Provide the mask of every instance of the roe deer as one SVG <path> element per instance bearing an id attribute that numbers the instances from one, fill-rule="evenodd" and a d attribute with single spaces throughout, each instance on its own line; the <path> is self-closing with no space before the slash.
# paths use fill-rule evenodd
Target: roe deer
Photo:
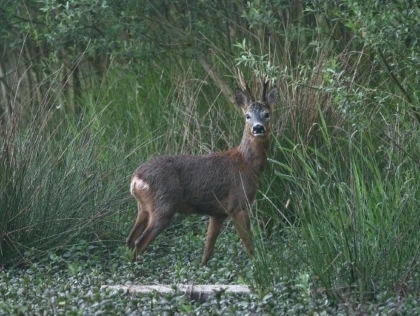
<path id="1" fill-rule="evenodd" d="M 225 219 L 230 216 L 248 254 L 252 256 L 253 248 L 249 215 L 246 208 L 253 203 L 256 194 L 259 176 L 266 162 L 270 136 L 270 113 L 278 98 L 278 91 L 276 87 L 267 92 L 268 82 L 264 82 L 261 101 L 257 101 L 242 76 L 240 76 L 241 89 L 235 89 L 236 100 L 243 112 L 245 120 L 245 126 L 241 143 L 237 148 L 226 151 L 194 156 L 190 155 L 164 156 L 153 157 L 138 168 L 133 174 L 130 189 L 132 195 L 136 198 L 138 206 L 138 216 L 134 226 L 127 240 L 128 246 L 132 249 L 136 248 L 136 256 L 142 255 L 146 248 L 169 223 L 176 212 L 187 213 L 205 214 L 210 216 L 207 234 L 201 266 L 206 265 L 213 251 L 215 243 Z"/>

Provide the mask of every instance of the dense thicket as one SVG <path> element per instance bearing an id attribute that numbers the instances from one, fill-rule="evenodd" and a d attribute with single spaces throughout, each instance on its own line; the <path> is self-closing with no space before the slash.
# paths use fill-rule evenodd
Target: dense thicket
<path id="1" fill-rule="evenodd" d="M 2 44 L 1 72 L 2 92 L 2 112 L 11 111 L 16 102 L 16 83 L 19 79 L 20 91 L 18 101 L 27 93 L 26 99 L 35 103 L 43 99 L 53 86 L 61 101 L 67 101 L 69 106 L 75 106 L 72 97 L 79 95 L 93 77 L 102 77 L 111 65 L 132 70 L 139 75 L 146 74 L 151 68 L 183 70 L 188 60 L 196 60 L 229 98 L 229 90 L 225 90 L 223 76 L 211 70 L 214 65 L 224 74 L 227 70 L 231 74 L 235 58 L 242 58 L 277 78 L 293 75 L 301 75 L 302 67 L 309 67 L 309 71 L 320 72 L 328 67 L 338 76 L 344 74 L 350 82 L 345 86 L 353 93 L 355 88 L 349 83 L 368 85 L 373 88 L 385 85 L 402 98 L 402 103 L 419 121 L 416 89 L 418 76 L 414 75 L 419 65 L 419 41 L 418 4 L 414 1 L 392 1 L 384 3 L 373 1 L 253 1 L 245 3 L 241 1 L 80 1 L 3 1 L 0 11 Z M 376 108 L 383 106 L 395 110 L 395 106 L 380 98 Z M 237 44 L 244 41 L 252 52 L 238 50 Z M 360 115 L 365 105 L 354 109 L 349 109 Z M 312 74 L 312 79 L 316 79 L 317 74 Z"/>

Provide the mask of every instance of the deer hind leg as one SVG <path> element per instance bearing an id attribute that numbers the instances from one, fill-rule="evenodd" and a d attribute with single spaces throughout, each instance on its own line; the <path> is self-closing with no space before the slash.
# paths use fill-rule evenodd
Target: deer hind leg
<path id="1" fill-rule="evenodd" d="M 226 219 L 226 216 L 211 216 L 209 222 L 206 240 L 202 260 L 200 266 L 202 266 L 206 265 L 213 252 L 215 243 L 219 234 L 220 234 L 221 228 L 225 219 Z"/>
<path id="2" fill-rule="evenodd" d="M 149 220 L 148 224 L 146 228 L 139 238 L 135 242 L 136 256 L 143 254 L 148 245 L 157 237 L 162 230 L 168 226 L 171 220 L 175 213 L 175 211 L 171 212 L 164 212 L 163 214 L 157 210 L 153 210 L 155 211 L 149 215 Z"/>
<path id="3" fill-rule="evenodd" d="M 138 202 L 138 215 L 135 224 L 130 233 L 129 236 L 126 241 L 128 246 L 131 250 L 135 248 L 135 242 L 142 234 L 146 228 L 148 223 L 149 217 L 148 213 L 144 210 L 143 210 L 140 202 Z"/>
<path id="4" fill-rule="evenodd" d="M 254 252 L 251 227 L 249 215 L 247 211 L 246 210 L 242 210 L 238 212 L 233 214 L 232 213 L 233 222 L 236 229 L 248 254 L 249 256 L 253 256 Z"/>

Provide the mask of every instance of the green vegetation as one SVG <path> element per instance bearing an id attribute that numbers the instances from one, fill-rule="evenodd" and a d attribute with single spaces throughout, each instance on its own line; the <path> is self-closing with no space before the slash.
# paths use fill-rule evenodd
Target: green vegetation
<path id="1" fill-rule="evenodd" d="M 334 2 L 259 1 L 222 3 L 209 1 L 66 1 L 5 1 L 0 4 L 0 30 L 3 55 L 0 65 L 0 281 L 0 313 L 22 314 L 49 311 L 73 314 L 114 313 L 150 313 L 253 313 L 290 314 L 370 312 L 386 314 L 419 312 L 420 272 L 420 218 L 417 214 L 420 197 L 420 138 L 419 85 L 420 58 L 419 5 L 408 1 L 377 2 L 349 0 Z M 281 100 L 273 116 L 273 138 L 269 164 L 264 173 L 252 212 L 257 255 L 248 260 L 230 223 L 216 244 L 215 256 L 203 270 L 198 268 L 205 236 L 206 218 L 178 216 L 170 227 L 157 238 L 139 263 L 132 263 L 124 242 L 136 215 L 135 204 L 128 191 L 130 176 L 137 166 L 154 154 L 201 154 L 235 147 L 241 138 L 243 121 L 231 98 L 238 66 L 255 88 L 263 75 L 279 87 Z M 178 295 L 162 298 L 156 296 L 132 298 L 126 294 L 99 291 L 102 284 L 128 282 L 144 284 L 215 283 L 248 283 L 255 291 L 249 298 L 222 295 L 208 303 L 193 303 Z"/>
<path id="2" fill-rule="evenodd" d="M 306 314 L 344 315 L 360 313 L 388 315 L 403 314 L 417 314 L 420 310 L 420 303 L 415 295 L 409 293 L 402 298 L 393 297 L 388 292 L 377 292 L 374 300 L 359 306 L 352 303 L 335 302 L 318 291 L 308 274 L 302 274 L 292 279 L 285 279 L 274 286 L 264 289 L 257 289 L 249 296 L 241 296 L 223 293 L 217 293 L 213 299 L 205 302 L 194 302 L 185 298 L 181 293 L 163 296 L 154 293 L 147 295 L 133 297 L 123 291 L 101 290 L 101 285 L 128 284 L 183 284 L 190 283 L 201 284 L 206 283 L 237 284 L 243 282 L 242 276 L 252 269 L 253 264 L 246 258 L 239 240 L 231 224 L 223 233 L 214 259 L 210 260 L 208 267 L 198 268 L 201 253 L 202 239 L 197 233 L 205 234 L 205 227 L 200 223 L 187 221 L 176 227 L 184 230 L 182 236 L 171 229 L 165 237 L 160 235 L 139 262 L 133 263 L 127 260 L 125 247 L 117 247 L 112 251 L 108 251 L 96 245 L 82 241 L 58 253 L 50 253 L 48 257 L 30 264 L 24 269 L 10 269 L 0 274 L 0 313 L 16 315 L 68 314 L 73 315 L 109 314 L 152 315 L 160 314 L 183 315 L 237 315 L 245 313 L 276 315 L 299 315 Z M 28 253 L 27 260 L 33 259 Z"/>

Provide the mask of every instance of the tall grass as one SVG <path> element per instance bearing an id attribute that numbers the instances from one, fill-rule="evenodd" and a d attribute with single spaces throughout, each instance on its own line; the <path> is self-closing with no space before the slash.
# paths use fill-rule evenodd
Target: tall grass
<path id="1" fill-rule="evenodd" d="M 377 127 L 363 131 L 354 127 L 337 133 L 323 121 L 316 134 L 317 141 L 310 144 L 285 138 L 277 139 L 275 145 L 281 155 L 281 160 L 271 159 L 275 175 L 275 182 L 278 190 L 283 189 L 283 200 L 294 209 L 295 223 L 286 226 L 279 226 L 267 242 L 267 236 L 260 233 L 260 252 L 255 262 L 257 277 L 263 284 L 280 282 L 285 274 L 294 270 L 295 274 L 309 272 L 329 294 L 345 299 L 349 293 L 357 293 L 362 297 L 384 289 L 401 293 L 408 290 L 419 290 L 418 278 L 420 253 L 419 248 L 420 234 L 418 230 L 420 219 L 417 215 L 420 196 L 420 178 L 418 162 L 408 152 L 418 148 L 418 132 L 411 138 L 400 139 L 405 149 L 381 142 Z M 286 207 L 265 209 L 265 215 L 278 223 Z M 274 242 L 279 243 L 278 250 L 273 252 L 271 247 L 263 246 Z"/>
<path id="2" fill-rule="evenodd" d="M 118 225 L 108 225 L 107 220 L 123 209 L 127 197 L 126 188 L 127 175 L 124 165 L 117 162 L 124 160 L 124 153 L 118 151 L 118 139 L 114 139 L 107 147 L 99 143 L 101 130 L 92 131 L 93 119 L 83 126 L 79 127 L 72 126 L 61 118 L 56 119 L 59 110 L 54 108 L 32 118 L 27 126 L 17 121 L 8 128 L 6 137 L 1 144 L 0 164 L 2 172 L 0 174 L 0 253 L 2 263 L 25 259 L 25 252 L 36 253 L 58 247 L 63 247 L 77 239 L 100 240 L 111 240 L 116 238 Z"/>

